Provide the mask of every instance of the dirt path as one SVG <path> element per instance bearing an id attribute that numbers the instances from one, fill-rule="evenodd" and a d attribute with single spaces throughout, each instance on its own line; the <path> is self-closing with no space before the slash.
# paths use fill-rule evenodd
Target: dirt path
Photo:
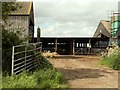
<path id="1" fill-rule="evenodd" d="M 61 72 L 62 72 L 62 73 L 67 81 L 68 85 L 72 88 L 117 88 L 118 86 L 118 71 L 112 70 L 99 64 L 99 59 L 101 58 L 94 56 L 55 56 L 55 57 L 50 59 L 50 61 L 54 66 L 56 68 Z"/>

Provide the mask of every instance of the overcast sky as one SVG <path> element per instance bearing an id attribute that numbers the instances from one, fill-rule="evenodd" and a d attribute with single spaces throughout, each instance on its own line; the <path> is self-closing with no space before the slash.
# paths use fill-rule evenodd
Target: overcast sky
<path id="1" fill-rule="evenodd" d="M 41 28 L 41 36 L 58 37 L 92 37 L 101 19 L 102 20 L 110 20 L 110 16 L 111 11 L 117 11 L 118 5 L 118 1 L 120 0 L 33 0 L 34 4 L 35 20 L 35 31 L 38 26 Z M 36 34 L 35 35 L 36 37 Z"/>

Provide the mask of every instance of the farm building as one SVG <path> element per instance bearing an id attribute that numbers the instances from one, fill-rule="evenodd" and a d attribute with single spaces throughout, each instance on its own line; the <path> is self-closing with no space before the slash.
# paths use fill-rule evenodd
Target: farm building
<path id="1" fill-rule="evenodd" d="M 120 45 L 120 36 L 119 38 L 120 34 L 120 16 L 118 14 L 120 13 L 114 13 L 111 19 L 112 26 L 112 30 L 111 35 L 112 33 L 112 39 L 115 44 Z"/>
<path id="2" fill-rule="evenodd" d="M 117 32 L 117 36 L 118 44 L 120 47 L 120 25 Z"/>
<path id="3" fill-rule="evenodd" d="M 16 11 L 11 13 L 8 18 L 8 23 L 11 25 L 7 27 L 9 31 L 10 30 L 14 30 L 16 32 L 20 32 L 21 33 L 20 38 L 28 38 L 29 36 L 30 40 L 29 42 L 33 42 L 34 38 L 34 15 L 33 2 L 18 2 L 18 4 L 22 7 L 20 9 Z"/>
<path id="4" fill-rule="evenodd" d="M 58 54 L 73 55 L 71 54 L 75 55 L 79 55 L 77 54 L 82 55 L 80 54 L 84 55 L 91 54 L 96 54 L 96 51 L 99 52 L 102 50 L 105 50 L 108 45 L 109 38 L 105 39 L 107 38 L 89 37 L 41 37 L 40 40 L 42 43 L 42 50 L 44 51 L 57 52 Z M 37 42 L 37 38 L 34 38 L 34 42 Z"/>
<path id="5" fill-rule="evenodd" d="M 111 36 L 111 22 L 110 21 L 102 20 L 101 20 L 95 32 L 93 37 L 97 37 L 104 38 L 102 37 L 106 38 L 110 38 Z"/>
<path id="6" fill-rule="evenodd" d="M 112 43 L 113 43 L 117 45 L 120 45 L 120 15 L 119 17 L 118 13 L 113 13 L 113 16 L 112 16 L 110 21 L 101 20 L 95 32 L 93 37 L 108 38 L 109 38 L 109 44 L 111 47 Z"/>

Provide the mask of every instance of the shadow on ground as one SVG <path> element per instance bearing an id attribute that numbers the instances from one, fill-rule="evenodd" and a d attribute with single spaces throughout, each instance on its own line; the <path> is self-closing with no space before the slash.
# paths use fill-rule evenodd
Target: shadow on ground
<path id="1" fill-rule="evenodd" d="M 95 69 L 85 68 L 71 69 L 70 69 L 56 68 L 65 76 L 65 78 L 68 80 L 73 80 L 78 79 L 82 79 L 95 78 L 106 77 L 105 73 L 106 74 L 110 74 L 112 72 L 108 72 L 105 70 Z"/>
<path id="2" fill-rule="evenodd" d="M 77 56 L 69 55 L 63 55 L 59 56 L 54 56 L 55 59 L 72 59 L 83 58 L 81 56 Z"/>
<path id="3" fill-rule="evenodd" d="M 85 56 L 77 55 L 58 55 L 60 56 L 55 56 L 52 58 L 59 59 L 75 59 L 86 58 Z"/>

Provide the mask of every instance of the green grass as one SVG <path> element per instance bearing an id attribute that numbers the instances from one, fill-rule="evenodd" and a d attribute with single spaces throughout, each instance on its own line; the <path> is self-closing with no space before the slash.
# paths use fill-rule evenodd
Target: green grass
<path id="1" fill-rule="evenodd" d="M 40 66 L 36 68 L 38 69 L 37 70 L 29 72 L 25 72 L 25 71 L 18 75 L 14 75 L 10 76 L 10 75 L 5 73 L 5 75 L 3 72 L 2 84 L 2 88 L 65 88 L 69 87 L 65 84 L 65 81 L 61 73 L 57 71 L 49 61 L 48 59 L 41 55 L 38 55 L 40 56 L 36 58 L 39 62 Z"/>
<path id="2" fill-rule="evenodd" d="M 3 88 L 65 88 L 67 87 L 64 82 L 64 78 L 63 78 L 62 74 L 55 69 L 40 69 L 42 70 L 37 70 L 34 72 L 30 72 L 28 73 L 24 72 L 19 75 L 8 76 L 10 75 L 3 76 L 3 83 L 2 81 Z"/>

